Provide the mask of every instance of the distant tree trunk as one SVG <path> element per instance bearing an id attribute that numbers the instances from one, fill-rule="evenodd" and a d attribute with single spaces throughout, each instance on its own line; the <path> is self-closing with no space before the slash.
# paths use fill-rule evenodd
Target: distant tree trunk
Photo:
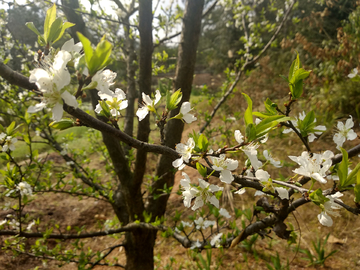
<path id="1" fill-rule="evenodd" d="M 174 90 L 181 89 L 183 95 L 181 103 L 189 101 L 191 92 L 196 59 L 196 55 L 201 29 L 201 21 L 204 4 L 204 0 L 197 0 L 195 1 L 187 1 L 184 14 L 181 39 L 179 47 L 175 81 L 174 86 Z M 157 175 L 162 179 L 155 182 L 153 186 L 154 193 L 162 193 L 157 190 L 163 189 L 165 183 L 168 187 L 172 187 L 174 183 L 174 175 L 173 171 L 172 160 L 164 155 L 162 155 L 159 160 L 157 168 Z M 178 120 L 172 120 L 167 123 L 165 131 L 165 145 L 175 149 L 175 145 L 181 141 L 184 125 L 182 121 Z M 167 201 L 170 196 L 161 196 L 155 200 L 150 197 L 148 204 L 148 212 L 152 213 L 152 217 L 154 218 L 164 215 L 166 208 Z M 180 107 L 172 111 L 170 116 L 172 117 L 179 113 Z"/>

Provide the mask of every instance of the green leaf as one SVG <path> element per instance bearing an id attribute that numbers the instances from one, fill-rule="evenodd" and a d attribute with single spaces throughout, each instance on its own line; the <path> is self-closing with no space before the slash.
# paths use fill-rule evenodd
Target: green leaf
<path id="1" fill-rule="evenodd" d="M 40 32 L 39 32 L 33 23 L 34 22 L 27 22 L 25 25 L 32 31 L 36 34 L 36 35 L 41 36 Z"/>
<path id="2" fill-rule="evenodd" d="M 325 197 L 322 193 L 322 191 L 320 188 L 314 191 L 315 192 L 310 193 L 309 198 L 310 196 L 311 201 L 317 205 L 319 205 L 323 204 L 327 201 L 329 201 L 329 199 Z"/>
<path id="3" fill-rule="evenodd" d="M 315 115 L 314 111 L 310 111 L 305 117 L 303 120 L 298 119 L 298 126 L 302 135 L 305 137 L 310 133 L 312 132 L 315 126 L 315 122 L 314 124 L 315 119 Z"/>
<path id="4" fill-rule="evenodd" d="M 346 186 L 347 179 L 348 173 L 348 165 L 349 167 L 348 160 L 348 154 L 346 150 L 342 148 L 340 148 L 343 156 L 342 160 L 338 167 L 339 185 L 339 187 L 340 189 Z"/>
<path id="5" fill-rule="evenodd" d="M 275 115 L 273 116 L 269 116 L 261 121 L 257 126 L 256 124 L 256 136 L 257 138 L 262 136 L 265 135 L 271 129 L 276 126 L 281 122 L 287 121 L 291 119 L 290 117 L 287 117 L 283 115 Z M 263 133 L 264 133 L 265 131 L 265 134 L 260 134 Z"/>
<path id="6" fill-rule="evenodd" d="M 354 199 L 355 203 L 359 203 L 360 201 L 360 185 L 358 180 L 357 182 L 357 183 L 354 188 L 355 199 L 354 197 Z M 358 172 L 357 177 L 357 179 L 360 180 L 360 172 Z"/>
<path id="7" fill-rule="evenodd" d="M 84 36 L 81 33 L 77 32 L 78 37 L 81 42 L 82 43 L 85 56 L 85 60 L 89 70 L 90 75 L 95 75 L 90 73 L 90 66 L 91 60 L 93 56 L 94 52 L 93 53 L 93 49 L 91 46 L 91 42 Z"/>
<path id="8" fill-rule="evenodd" d="M 247 141 L 250 142 L 256 139 L 257 138 L 256 129 L 254 125 L 255 124 L 249 123 L 251 124 L 247 125 L 246 129 L 245 133 L 246 132 Z"/>
<path id="9" fill-rule="evenodd" d="M 297 51 L 297 56 L 295 60 L 293 61 L 289 71 L 288 80 L 290 82 L 291 82 L 293 77 L 294 77 L 296 71 L 301 68 L 301 63 L 300 61 L 298 52 Z"/>
<path id="10" fill-rule="evenodd" d="M 198 171 L 200 174 L 201 175 L 205 178 L 207 177 L 207 171 L 206 167 L 205 167 L 199 162 L 197 162 L 196 165 L 196 167 Z"/>
<path id="11" fill-rule="evenodd" d="M 290 84 L 290 88 L 292 95 L 292 97 L 295 99 L 300 98 L 303 92 L 303 80 L 300 80 L 295 83 L 291 85 Z"/>
<path id="12" fill-rule="evenodd" d="M 102 113 L 108 118 L 110 118 L 111 115 L 109 106 L 108 105 L 106 101 L 99 101 L 99 103 L 102 109 Z"/>
<path id="13" fill-rule="evenodd" d="M 6 129 L 6 132 L 8 136 L 12 136 L 11 135 L 14 129 L 16 124 L 14 120 Z"/>
<path id="14" fill-rule="evenodd" d="M 280 74 L 279 76 L 285 80 L 286 82 L 290 83 L 289 79 L 285 76 Z"/>
<path id="15" fill-rule="evenodd" d="M 74 124 L 73 120 L 64 118 L 59 121 L 55 121 L 49 124 L 49 126 L 55 129 L 64 130 L 70 128 L 74 126 Z"/>
<path id="16" fill-rule="evenodd" d="M 248 105 L 248 106 L 246 110 L 244 115 L 245 125 L 248 126 L 249 124 L 253 124 L 252 107 L 252 102 L 251 98 L 247 95 L 248 94 L 242 93 L 245 98 Z"/>
<path id="17" fill-rule="evenodd" d="M 172 110 L 177 108 L 177 106 L 180 102 L 182 98 L 182 94 L 181 89 L 179 89 L 170 96 L 170 91 L 167 91 L 166 98 L 166 104 L 167 110 L 171 111 Z"/>
<path id="18" fill-rule="evenodd" d="M 103 36 L 103 37 L 96 47 L 93 57 L 91 59 L 91 66 L 92 70 L 89 69 L 89 73 L 92 75 L 103 68 L 108 64 L 110 60 L 109 58 L 111 54 L 112 49 L 112 45 L 109 41 L 105 40 L 105 36 Z"/>
<path id="19" fill-rule="evenodd" d="M 348 186 L 356 183 L 359 184 L 360 184 L 358 181 L 357 183 L 357 177 L 359 177 L 359 173 L 358 173 L 360 169 L 360 163 L 358 163 L 354 169 L 353 169 L 349 175 L 348 174 L 347 180 L 345 184 L 345 186 Z"/>
<path id="20" fill-rule="evenodd" d="M 69 22 L 65 22 L 62 26 L 62 27 L 59 34 L 55 39 L 53 42 L 54 43 L 61 39 L 61 38 L 63 35 L 66 29 L 67 29 L 75 25 L 75 24 Z"/>
<path id="21" fill-rule="evenodd" d="M 306 79 L 310 74 L 310 71 L 307 71 L 302 68 L 299 69 L 295 72 L 293 80 L 295 81 L 293 82 L 297 82 L 297 81 Z"/>
<path id="22" fill-rule="evenodd" d="M 51 44 L 55 42 L 52 42 L 58 37 L 61 31 L 63 22 L 62 19 L 63 18 L 57 18 L 53 23 L 51 26 L 50 30 L 48 34 L 47 43 Z"/>
<path id="23" fill-rule="evenodd" d="M 47 43 L 49 42 L 48 39 L 50 31 L 50 29 L 52 25 L 56 18 L 56 5 L 54 4 L 51 8 L 47 10 L 46 16 L 44 24 L 44 35 L 45 43 Z"/>
<path id="24" fill-rule="evenodd" d="M 264 103 L 265 107 L 265 108 L 268 114 L 273 115 L 277 115 L 278 113 L 276 109 L 277 105 L 278 104 L 273 103 L 268 97 Z"/>
<path id="25" fill-rule="evenodd" d="M 207 139 L 205 135 L 203 134 L 201 134 L 198 139 L 197 145 L 201 152 L 206 152 L 209 144 Z"/>

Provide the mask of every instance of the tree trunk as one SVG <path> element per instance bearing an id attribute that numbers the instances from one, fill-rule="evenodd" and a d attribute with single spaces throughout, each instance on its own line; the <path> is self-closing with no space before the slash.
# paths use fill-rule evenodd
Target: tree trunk
<path id="1" fill-rule="evenodd" d="M 196 59 L 196 55 L 201 29 L 201 21 L 204 4 L 204 0 L 197 0 L 195 1 L 187 1 L 184 15 L 181 39 L 179 47 L 175 81 L 174 86 L 174 91 L 181 89 L 183 95 L 181 103 L 189 101 L 191 92 Z M 164 155 L 162 155 L 159 160 L 157 168 L 157 175 L 162 178 L 153 184 L 154 193 L 163 193 L 158 191 L 158 190 L 163 188 L 165 184 L 169 187 L 174 186 L 174 175 L 173 171 L 172 160 Z M 177 120 L 172 120 L 167 123 L 165 130 L 165 145 L 171 148 L 175 148 L 175 145 L 181 141 L 182 134 L 184 127 L 183 121 Z M 169 196 L 161 196 L 155 200 L 150 197 L 148 204 L 148 212 L 152 213 L 153 220 L 154 218 L 164 215 Z M 180 106 L 178 108 L 172 111 L 170 117 L 172 117 L 178 114 L 180 110 Z"/>
<path id="2" fill-rule="evenodd" d="M 152 230 L 140 229 L 135 231 L 127 233 L 126 236 L 126 256 L 127 260 L 126 265 L 126 270 L 154 270 L 154 246 L 157 232 Z"/>

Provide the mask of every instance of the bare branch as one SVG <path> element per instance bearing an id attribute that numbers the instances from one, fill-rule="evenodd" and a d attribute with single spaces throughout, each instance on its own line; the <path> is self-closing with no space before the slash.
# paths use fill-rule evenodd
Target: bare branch
<path id="1" fill-rule="evenodd" d="M 204 131 L 208 126 L 211 122 L 216 113 L 222 104 L 226 101 L 227 97 L 231 94 L 239 81 L 243 72 L 244 71 L 245 71 L 247 67 L 253 64 L 259 60 L 259 59 L 266 51 L 271 45 L 279 33 L 288 17 L 296 1 L 297 0 L 293 1 L 286 13 L 282 21 L 278 27 L 276 31 L 269 41 L 265 46 L 259 53 L 259 54 L 250 61 L 245 63 L 239 71 L 234 81 L 227 92 L 225 94 L 220 100 L 211 113 L 209 118 L 201 128 L 199 133 L 203 133 Z"/>

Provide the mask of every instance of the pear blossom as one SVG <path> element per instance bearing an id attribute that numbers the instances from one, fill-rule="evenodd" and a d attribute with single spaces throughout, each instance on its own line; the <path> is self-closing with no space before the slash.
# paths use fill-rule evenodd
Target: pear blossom
<path id="1" fill-rule="evenodd" d="M 259 146 L 259 144 L 253 143 L 248 144 L 250 145 L 246 145 L 241 148 L 244 153 L 246 154 L 249 159 L 251 164 L 255 170 L 258 170 L 262 165 L 262 163 L 258 160 L 257 155 L 257 149 Z"/>
<path id="2" fill-rule="evenodd" d="M 350 118 L 346 120 L 345 126 L 342 122 L 339 121 L 337 125 L 338 133 L 335 134 L 333 138 L 334 141 L 337 145 L 337 149 L 341 150 L 340 149 L 340 148 L 346 140 L 353 140 L 357 138 L 357 134 L 353 131 L 352 127 L 354 126 L 354 123 L 352 119 L 352 117 L 350 114 Z"/>
<path id="3" fill-rule="evenodd" d="M 96 73 L 92 78 L 92 83 L 96 84 L 95 85 L 95 88 L 102 93 L 105 94 L 112 96 L 114 93 L 110 90 L 110 86 L 111 86 L 115 83 L 113 82 L 117 75 L 116 73 L 108 69 L 105 70 L 101 70 Z"/>
<path id="4" fill-rule="evenodd" d="M 189 222 L 181 221 L 182 226 L 185 227 L 192 227 L 193 225 L 193 224 Z"/>
<path id="5" fill-rule="evenodd" d="M 39 90 L 43 93 L 42 102 L 34 106 L 30 106 L 28 109 L 28 113 L 34 113 L 39 111 L 46 107 L 52 108 L 52 114 L 53 112 L 52 120 L 58 121 L 62 118 L 63 112 L 63 101 L 68 105 L 77 108 L 78 104 L 75 97 L 68 92 L 65 87 L 70 84 L 70 74 L 66 68 L 67 63 L 71 60 L 71 54 L 66 51 L 59 51 L 55 57 L 53 65 L 46 70 L 42 68 L 37 68 L 31 71 L 30 74 L 29 81 L 36 84 Z"/>
<path id="6" fill-rule="evenodd" d="M 231 216 L 227 210 L 223 208 L 222 207 L 219 211 L 219 214 L 224 217 L 229 219 L 230 217 L 231 219 Z"/>
<path id="7" fill-rule="evenodd" d="M 330 227 L 333 225 L 333 221 L 329 214 L 336 217 L 341 215 L 339 213 L 334 211 L 343 208 L 339 204 L 335 203 L 335 199 L 339 200 L 341 202 L 343 201 L 339 198 L 343 196 L 343 194 L 339 192 L 334 193 L 336 194 L 325 196 L 330 200 L 326 202 L 322 205 L 323 211 L 318 215 L 318 219 L 321 224 L 325 226 Z"/>
<path id="8" fill-rule="evenodd" d="M 326 129 L 326 127 L 322 125 L 321 125 L 314 127 L 314 130 L 317 130 L 313 133 L 309 133 L 308 136 L 308 140 L 309 142 L 313 142 L 317 137 L 314 135 L 321 135 Z M 298 125 L 299 125 L 299 121 L 303 121 L 305 119 L 306 115 L 307 114 L 303 111 L 302 113 L 299 113 L 299 118 L 296 118 L 295 116 L 295 120 L 291 120 L 292 123 L 295 128 L 300 132 Z M 289 128 L 290 129 L 284 129 L 283 132 L 285 134 L 292 132 L 294 132 L 293 129 Z M 314 124 L 316 121 L 316 119 L 314 119 Z"/>
<path id="9" fill-rule="evenodd" d="M 241 133 L 240 130 L 235 130 L 234 134 L 235 138 L 236 141 L 240 144 L 242 144 L 244 141 L 244 137 Z"/>
<path id="10" fill-rule="evenodd" d="M 190 249 L 201 248 L 202 244 L 200 243 L 198 239 L 197 240 L 197 241 L 192 243 L 191 247 L 190 248 Z"/>
<path id="11" fill-rule="evenodd" d="M 3 131 L 1 134 L 0 132 L 0 143 L 2 143 L 5 139 L 7 137 L 7 133 L 6 135 Z"/>
<path id="12" fill-rule="evenodd" d="M 35 225 L 35 220 L 34 220 L 30 223 L 29 223 L 26 229 L 26 231 L 31 231 L 32 226 Z"/>
<path id="13" fill-rule="evenodd" d="M 20 223 L 18 222 L 14 219 L 12 219 L 9 223 L 9 224 L 13 229 L 18 230 L 20 229 Z"/>
<path id="14" fill-rule="evenodd" d="M 293 156 L 289 156 L 289 158 L 299 164 L 300 168 L 293 170 L 295 173 L 309 177 L 310 177 L 321 183 L 326 183 L 327 181 L 323 178 L 326 176 L 326 172 L 328 171 L 332 164 L 331 158 L 335 155 L 331 151 L 327 150 L 322 154 L 318 154 L 314 153 L 312 157 L 310 157 L 309 153 L 305 151 L 299 157 Z"/>
<path id="15" fill-rule="evenodd" d="M 198 179 L 200 185 L 196 187 L 191 185 L 189 176 L 185 173 L 182 174 L 184 178 L 180 180 L 180 183 L 183 188 L 182 194 L 184 198 L 184 207 L 191 207 L 191 200 L 196 197 L 194 204 L 192 208 L 194 211 L 199 208 L 203 206 L 205 202 L 209 201 L 208 202 L 219 208 L 219 201 L 213 193 L 224 189 L 216 185 L 210 184 L 202 179 Z"/>
<path id="16" fill-rule="evenodd" d="M 80 53 L 80 52 L 83 47 L 81 42 L 76 43 L 75 45 L 74 40 L 75 39 L 71 39 L 67 41 L 63 44 L 61 50 L 66 51 L 72 54 L 75 53 Z"/>
<path id="17" fill-rule="evenodd" d="M 268 182 L 269 178 L 270 178 L 270 174 L 267 172 L 261 169 L 260 169 L 256 171 L 255 174 L 256 178 L 259 180 L 261 181 L 259 182 Z"/>
<path id="18" fill-rule="evenodd" d="M 184 206 L 188 208 L 191 206 L 191 200 L 196 196 L 197 192 L 198 192 L 196 188 L 191 186 L 191 182 L 189 176 L 185 173 L 183 171 L 182 175 L 184 178 L 180 180 L 180 183 L 183 188 L 183 190 L 182 194 L 184 198 Z"/>
<path id="19" fill-rule="evenodd" d="M 180 143 L 176 145 L 176 151 L 182 156 L 179 158 L 172 162 L 172 165 L 180 170 L 182 170 L 185 166 L 184 161 L 188 163 L 191 156 L 192 150 L 193 150 L 195 146 L 195 142 L 193 138 L 189 138 L 186 144 L 184 144 Z"/>
<path id="20" fill-rule="evenodd" d="M 0 227 L 8 222 L 7 219 L 5 219 L 0 222 Z"/>
<path id="21" fill-rule="evenodd" d="M 128 105 L 128 101 L 124 99 L 126 98 L 126 94 L 121 89 L 117 88 L 116 88 L 114 93 L 113 91 L 111 95 L 110 95 L 100 92 L 99 94 L 99 98 L 100 96 L 101 100 L 106 100 L 107 105 L 109 106 L 111 115 L 115 117 L 121 116 L 119 111 L 125 109 Z M 95 112 L 99 114 L 102 110 L 101 104 L 97 104 L 95 110 Z"/>
<path id="22" fill-rule="evenodd" d="M 220 233 L 218 234 L 212 238 L 212 240 L 210 242 L 211 246 L 218 247 L 222 246 L 220 245 L 221 241 L 221 238 L 223 234 L 224 233 Z"/>
<path id="23" fill-rule="evenodd" d="M 136 113 L 139 119 L 139 121 L 141 121 L 146 117 L 149 112 L 150 111 L 154 112 L 156 111 L 154 105 L 158 103 L 161 98 L 161 95 L 159 90 L 156 90 L 155 95 L 155 99 L 154 101 L 147 95 L 143 93 L 142 92 L 142 96 L 143 106 L 138 109 Z"/>
<path id="24" fill-rule="evenodd" d="M 210 157 L 211 160 L 213 164 L 212 168 L 217 171 L 220 171 L 220 177 L 218 178 L 223 182 L 229 184 L 234 180 L 233 174 L 232 176 L 231 171 L 235 170 L 238 166 L 238 161 L 236 160 L 231 159 L 227 158 L 225 154 L 221 154 L 219 158 L 215 157 Z"/>
<path id="25" fill-rule="evenodd" d="M 246 189 L 244 188 L 242 188 L 233 193 L 240 195 L 244 194 L 246 191 Z"/>
<path id="26" fill-rule="evenodd" d="M 30 196 L 34 195 L 32 193 L 32 187 L 26 182 L 20 182 L 16 187 L 17 190 L 20 191 L 21 196 L 28 195 L 26 196 Z"/>
<path id="27" fill-rule="evenodd" d="M 275 189 L 278 194 L 278 195 L 282 200 L 285 199 L 289 200 L 289 194 L 287 189 L 283 187 L 277 187 L 273 188 Z"/>
<path id="28" fill-rule="evenodd" d="M 197 120 L 197 119 L 194 115 L 189 113 L 192 109 L 191 110 L 191 106 L 190 102 L 185 102 L 181 104 L 180 112 L 181 116 L 184 121 L 189 124 Z"/>
<path id="29" fill-rule="evenodd" d="M 352 73 L 348 74 L 348 77 L 351 79 L 355 77 L 358 73 L 358 70 L 359 69 L 355 68 L 350 72 Z"/>
<path id="30" fill-rule="evenodd" d="M 6 136 L 5 140 L 5 144 L 2 147 L 2 152 L 4 152 L 9 151 L 7 150 L 14 151 L 15 149 L 15 143 L 17 142 L 17 138 L 10 136 Z M 0 140 L 1 142 L 1 137 Z M 3 138 L 2 140 L 4 140 Z"/>
<path id="31" fill-rule="evenodd" d="M 266 160 L 267 160 L 274 166 L 278 168 L 279 168 L 283 167 L 281 166 L 281 162 L 274 159 L 273 159 L 271 155 L 268 151 L 269 150 L 264 150 L 263 153 L 264 156 Z"/>
<path id="32" fill-rule="evenodd" d="M 217 223 L 214 221 L 205 220 L 201 217 L 197 218 L 199 219 L 194 220 L 194 221 L 196 225 L 196 229 L 198 230 L 202 229 L 206 229 L 208 227 L 213 226 Z"/>

